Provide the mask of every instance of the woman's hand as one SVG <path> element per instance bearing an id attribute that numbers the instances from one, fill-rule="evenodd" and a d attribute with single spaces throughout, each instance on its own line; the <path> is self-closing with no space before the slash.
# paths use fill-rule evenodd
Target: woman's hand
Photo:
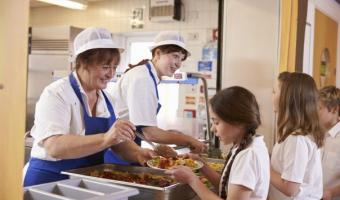
<path id="1" fill-rule="evenodd" d="M 189 144 L 191 152 L 196 153 L 202 153 L 206 151 L 207 149 L 207 145 L 202 142 L 199 141 L 195 139 L 193 139 Z"/>
<path id="2" fill-rule="evenodd" d="M 144 148 L 141 148 L 140 150 L 136 152 L 136 157 L 139 164 L 143 166 L 145 165 L 147 161 L 155 157 L 156 156 L 158 155 L 152 150 Z"/>
<path id="3" fill-rule="evenodd" d="M 116 121 L 111 127 L 104 135 L 104 141 L 107 146 L 111 146 L 127 140 L 134 140 L 135 137 L 134 132 L 136 128 L 135 127 L 132 123 L 126 120 L 122 120 L 120 119 Z"/>
<path id="4" fill-rule="evenodd" d="M 182 183 L 189 184 L 189 185 L 195 181 L 195 179 L 199 179 L 198 178 L 189 167 L 185 166 L 174 166 L 174 167 L 170 169 L 165 171 L 165 174 L 170 175 L 170 177 Z"/>

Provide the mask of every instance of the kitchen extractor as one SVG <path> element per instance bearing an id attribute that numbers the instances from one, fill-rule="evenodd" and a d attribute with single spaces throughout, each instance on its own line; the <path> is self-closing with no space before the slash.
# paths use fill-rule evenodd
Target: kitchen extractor
<path id="1" fill-rule="evenodd" d="M 26 125 L 26 131 L 29 131 L 33 127 L 35 105 L 45 86 L 46 86 L 52 82 L 58 77 L 64 74 L 67 75 L 71 70 L 72 66 L 70 60 L 70 56 L 72 53 L 72 43 L 74 36 L 82 30 L 82 29 L 69 26 L 61 26 L 59 27 L 30 28 L 30 48 L 28 58 L 28 77 L 27 100 Z"/>

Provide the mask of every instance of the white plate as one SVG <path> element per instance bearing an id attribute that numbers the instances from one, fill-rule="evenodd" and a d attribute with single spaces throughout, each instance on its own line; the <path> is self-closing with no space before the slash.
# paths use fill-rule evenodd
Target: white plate
<path id="1" fill-rule="evenodd" d="M 151 168 L 164 171 L 169 169 L 165 169 L 159 168 L 153 165 L 153 160 L 148 160 L 147 162 L 147 166 L 149 166 Z M 197 167 L 193 168 L 190 168 L 194 171 L 202 168 L 204 164 L 200 161 L 194 160 L 195 163 Z"/>

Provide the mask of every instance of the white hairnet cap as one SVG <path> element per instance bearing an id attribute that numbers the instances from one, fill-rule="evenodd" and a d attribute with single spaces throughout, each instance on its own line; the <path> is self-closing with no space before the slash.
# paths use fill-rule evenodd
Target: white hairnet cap
<path id="1" fill-rule="evenodd" d="M 74 61 L 79 54 L 91 49 L 104 48 L 117 48 L 121 53 L 125 50 L 123 48 L 119 47 L 118 42 L 113 40 L 112 35 L 107 29 L 102 28 L 98 28 L 90 27 L 92 28 L 87 28 L 81 32 L 77 35 L 74 41 L 74 57 L 73 55 Z"/>
<path id="2" fill-rule="evenodd" d="M 190 53 L 186 47 L 185 44 L 184 40 L 181 34 L 177 31 L 162 31 L 155 37 L 154 42 L 154 43 L 150 48 L 151 52 L 154 48 L 164 45 L 175 45 L 180 47 L 184 49 L 188 54 L 187 56 L 190 56 Z"/>

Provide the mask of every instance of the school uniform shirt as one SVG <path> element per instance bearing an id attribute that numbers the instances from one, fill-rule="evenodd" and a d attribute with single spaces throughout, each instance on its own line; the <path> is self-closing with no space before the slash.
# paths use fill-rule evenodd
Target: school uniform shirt
<path id="1" fill-rule="evenodd" d="M 326 135 L 324 147 L 322 150 L 322 161 L 323 173 L 323 177 L 324 189 L 329 188 L 340 185 L 340 147 L 339 149 L 340 143 L 340 122 L 337 123 L 337 124 L 330 129 Z M 340 200 L 340 197 L 335 197 L 337 198 L 332 198 L 335 200 Z"/>
<path id="2" fill-rule="evenodd" d="M 71 86 L 68 76 L 51 83 L 44 89 L 36 105 L 34 125 L 30 133 L 34 139 L 34 141 L 31 153 L 31 157 L 47 160 L 55 161 L 60 159 L 52 158 L 47 152 L 42 145 L 42 141 L 47 138 L 54 135 L 74 134 L 75 135 L 85 135 L 85 128 L 83 116 L 83 110 L 80 102 Z M 109 117 L 110 113 L 108 109 L 102 92 L 98 92 L 98 98 L 96 110 L 96 117 Z M 72 72 L 80 87 L 80 91 L 88 114 L 92 116 L 88 102 L 88 98 L 84 90 L 81 85 L 76 72 Z M 112 100 L 109 95 L 105 93 L 111 103 L 112 105 Z"/>
<path id="3" fill-rule="evenodd" d="M 289 197 L 285 195 L 278 190 L 272 185 L 270 186 L 270 190 L 269 194 L 270 200 L 283 200 L 287 199 L 304 200 L 320 200 L 323 194 L 322 173 L 320 150 L 315 143 L 309 136 L 295 135 L 289 135 L 284 141 L 280 143 L 276 143 L 273 148 L 271 158 L 271 165 L 273 169 L 277 172 L 281 174 L 281 178 L 287 181 L 295 182 L 300 184 L 299 193 L 294 197 Z"/>
<path id="4" fill-rule="evenodd" d="M 113 88 L 112 95 L 114 99 L 114 106 L 116 114 L 119 118 L 128 119 L 134 124 L 140 126 L 157 126 L 157 115 L 158 100 L 156 92 L 155 84 L 152 78 L 146 65 L 141 65 L 133 68 L 124 74 Z M 156 71 L 151 61 L 149 63 L 151 67 L 151 72 L 154 76 L 156 80 L 157 85 L 159 84 L 160 80 L 157 75 Z"/>
<path id="5" fill-rule="evenodd" d="M 241 185 L 252 190 L 250 200 L 266 200 L 268 194 L 270 179 L 270 165 L 269 154 L 266 146 L 264 142 L 263 136 L 254 136 L 253 141 L 247 148 L 239 152 L 236 156 L 232 165 L 229 178 L 229 184 L 240 185 Z M 219 192 L 221 190 L 223 178 L 227 170 L 226 166 L 221 176 Z M 237 148 L 232 149 L 232 158 L 236 152 Z M 227 165 L 228 167 L 230 164 L 230 159 Z M 228 187 L 228 184 L 226 184 L 226 192 Z"/>

